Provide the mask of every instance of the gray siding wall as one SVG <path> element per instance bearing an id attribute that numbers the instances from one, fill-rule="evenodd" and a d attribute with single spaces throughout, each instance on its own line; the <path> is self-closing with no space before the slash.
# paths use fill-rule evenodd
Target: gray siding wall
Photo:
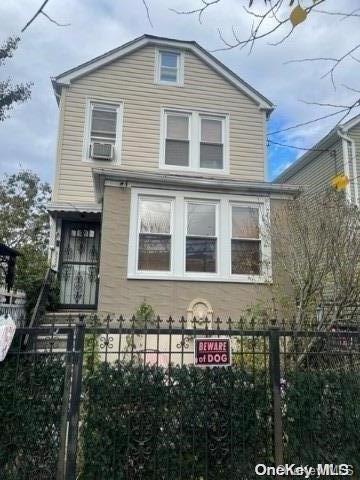
<path id="1" fill-rule="evenodd" d="M 341 140 L 339 139 L 328 149 L 335 150 L 336 154 L 335 158 L 328 152 L 319 152 L 319 155 L 307 165 L 297 172 L 290 178 L 283 183 L 302 185 L 304 186 L 311 192 L 317 192 L 326 191 L 330 186 L 331 179 L 337 174 L 344 172 L 344 168 L 342 146 Z"/>

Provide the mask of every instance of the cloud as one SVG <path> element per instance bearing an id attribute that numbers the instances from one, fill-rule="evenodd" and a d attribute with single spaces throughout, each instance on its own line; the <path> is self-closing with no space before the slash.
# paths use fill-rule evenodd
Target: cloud
<path id="1" fill-rule="evenodd" d="M 231 40 L 231 26 L 235 27 L 240 36 L 248 35 L 251 20 L 244 14 L 238 0 L 224 0 L 206 11 L 201 25 L 195 16 L 179 16 L 168 9 L 173 8 L 183 9 L 194 8 L 195 0 L 147 0 L 154 29 L 149 24 L 142 0 L 115 2 L 111 0 L 100 0 L 93 2 L 82 0 L 50 0 L 46 11 L 59 22 L 72 24 L 67 27 L 57 27 L 42 16 L 24 33 L 18 50 L 13 59 L 6 64 L 5 75 L 11 75 L 17 82 L 34 81 L 32 100 L 14 108 L 10 118 L 0 125 L 0 174 L 15 171 L 21 166 L 34 169 L 44 180 L 52 181 L 54 171 L 57 134 L 58 110 L 50 82 L 50 77 L 145 33 L 198 41 L 202 46 L 210 50 L 223 46 L 216 30 L 220 28 L 225 37 Z M 317 62 L 285 64 L 288 60 L 318 56 L 339 56 L 351 46 L 358 33 L 358 20 L 353 18 L 340 22 L 338 17 L 319 15 L 308 17 L 308 21 L 298 27 L 287 41 L 275 47 L 268 45 L 269 39 L 259 42 L 250 56 L 247 51 L 238 49 L 216 52 L 218 58 L 277 105 L 269 123 L 269 131 L 287 127 L 327 113 L 332 110 L 305 104 L 299 100 L 329 102 L 347 101 L 353 97 L 352 93 L 340 85 L 345 84 L 358 88 L 352 61 L 346 61 L 336 73 L 338 89 L 334 90 L 329 78 L 319 79 L 329 66 L 327 62 Z M 0 7 L 2 26 L 1 39 L 18 32 L 35 11 L 38 2 L 19 0 L 15 2 L 1 2 Z M 282 143 L 308 147 L 320 139 L 335 123 L 335 118 L 274 136 L 274 140 Z M 272 146 L 269 150 L 270 174 L 272 178 L 299 155 L 298 150 Z M 329 11 L 338 9 L 338 1 L 327 0 L 326 4 Z M 346 5 L 347 12 L 357 6 L 357 0 L 347 0 Z"/>

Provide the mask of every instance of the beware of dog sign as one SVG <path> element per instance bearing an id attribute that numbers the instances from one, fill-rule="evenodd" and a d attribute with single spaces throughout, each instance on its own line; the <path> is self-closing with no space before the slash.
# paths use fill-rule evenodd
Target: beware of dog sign
<path id="1" fill-rule="evenodd" d="M 194 362 L 196 366 L 227 366 L 231 365 L 231 351 L 230 338 L 195 338 L 194 351 Z"/>

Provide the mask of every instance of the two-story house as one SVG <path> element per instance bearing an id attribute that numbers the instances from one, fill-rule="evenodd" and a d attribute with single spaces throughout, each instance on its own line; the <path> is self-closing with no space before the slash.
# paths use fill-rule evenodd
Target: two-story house
<path id="1" fill-rule="evenodd" d="M 275 179 L 274 182 L 281 183 L 302 185 L 307 191 L 316 193 L 325 191 L 331 188 L 332 180 L 339 175 L 344 175 L 349 179 L 346 189 L 346 197 L 349 202 L 359 206 L 360 158 L 360 115 L 358 115 L 334 128 L 324 137 L 310 150 L 303 155 Z"/>
<path id="2" fill-rule="evenodd" d="M 51 261 L 59 276 L 62 308 L 93 308 L 101 312 L 131 315 L 145 299 L 159 315 L 190 315 L 239 316 L 241 310 L 269 296 L 268 286 L 276 277 L 267 227 L 273 206 L 290 198 L 298 190 L 293 186 L 266 183 L 266 133 L 267 119 L 273 109 L 272 103 L 196 43 L 145 35 L 56 77 L 53 84 L 60 111 L 56 171 L 52 202 L 49 208 L 51 219 Z"/>

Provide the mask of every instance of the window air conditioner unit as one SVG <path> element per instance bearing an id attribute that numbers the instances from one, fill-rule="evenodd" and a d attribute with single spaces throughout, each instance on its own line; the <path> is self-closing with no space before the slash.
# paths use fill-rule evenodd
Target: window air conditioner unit
<path id="1" fill-rule="evenodd" d="M 96 142 L 91 142 L 90 150 L 90 154 L 91 158 L 103 160 L 112 160 L 114 156 L 114 146 L 112 143 Z"/>

